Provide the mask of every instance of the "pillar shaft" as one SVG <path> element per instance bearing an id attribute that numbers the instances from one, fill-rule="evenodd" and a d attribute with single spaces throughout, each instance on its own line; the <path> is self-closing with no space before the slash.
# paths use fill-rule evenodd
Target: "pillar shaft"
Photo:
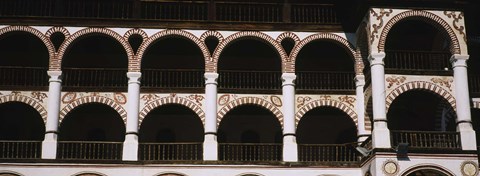
<path id="1" fill-rule="evenodd" d="M 128 81 L 127 116 L 127 120 L 126 133 L 123 150 L 123 160 L 135 161 L 138 160 L 138 124 L 139 110 L 140 88 L 140 84 L 141 72 L 128 72 L 126 76 L 130 79 Z"/>
<path id="2" fill-rule="evenodd" d="M 298 161 L 298 145 L 297 147 L 295 132 L 296 132 L 295 121 L 295 87 L 294 80 L 296 79 L 296 75 L 293 73 L 282 73 L 282 88 L 283 106 L 284 124 L 283 135 L 284 133 L 283 146 L 283 160 L 285 161 L 294 162 Z"/>
<path id="3" fill-rule="evenodd" d="M 356 101 L 357 121 L 357 127 L 358 141 L 361 142 L 365 140 L 367 138 L 368 134 L 365 129 L 365 120 L 364 122 L 365 116 L 365 100 L 364 96 L 365 76 L 363 75 L 358 75 L 355 77 L 356 91 Z"/>
<path id="4" fill-rule="evenodd" d="M 372 53 L 369 57 L 370 64 L 371 70 L 372 98 L 373 108 L 373 121 L 372 143 L 374 148 L 391 148 L 390 139 L 390 133 L 387 126 L 386 109 L 386 105 L 385 101 L 386 97 L 385 92 L 385 84 L 384 63 L 385 53 L 381 52 L 382 53 Z"/>
<path id="5" fill-rule="evenodd" d="M 453 55 L 451 58 L 452 65 L 454 72 L 455 96 L 456 103 L 457 123 L 457 131 L 460 131 L 462 150 L 476 150 L 476 141 L 475 132 L 472 127 L 471 121 L 470 102 L 468 85 L 467 62 L 469 55 Z"/>
<path id="6" fill-rule="evenodd" d="M 204 73 L 205 81 L 205 128 L 205 137 L 203 147 L 203 152 L 204 160 L 208 160 L 213 161 L 218 160 L 218 153 L 217 130 L 217 79 L 219 75 L 216 73 Z"/>
<path id="7" fill-rule="evenodd" d="M 49 71 L 46 73 L 50 76 L 49 83 L 49 87 L 47 111 L 47 116 L 46 131 L 44 140 L 42 143 L 42 159 L 56 159 L 57 144 L 57 140 L 58 126 L 60 107 L 61 85 L 61 77 L 62 71 Z"/>

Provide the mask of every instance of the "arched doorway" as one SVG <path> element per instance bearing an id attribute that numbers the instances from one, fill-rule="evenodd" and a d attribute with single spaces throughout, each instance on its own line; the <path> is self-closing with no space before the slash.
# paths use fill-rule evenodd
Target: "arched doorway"
<path id="1" fill-rule="evenodd" d="M 435 26 L 424 21 L 414 18 L 408 18 L 402 20 L 395 24 L 389 32 L 386 39 L 385 48 L 386 55 L 385 62 L 385 69 L 387 73 L 416 74 L 445 74 L 452 75 L 451 66 L 449 61 L 451 54 L 449 50 L 450 46 L 450 41 L 448 36 L 443 29 L 439 29 Z"/>
<path id="2" fill-rule="evenodd" d="M 164 91 L 171 92 L 171 89 L 183 90 L 188 89 L 201 92 L 204 85 L 205 60 L 199 47 L 192 41 L 186 38 L 178 36 L 168 36 L 157 40 L 149 46 L 143 56 L 141 65 L 142 69 L 142 90 L 146 91 L 150 90 L 159 91 Z"/>
<path id="3" fill-rule="evenodd" d="M 223 118 L 220 123 L 218 130 L 219 154 L 219 160 L 240 161 L 280 161 L 282 157 L 282 129 L 280 123 L 275 115 L 265 108 L 255 105 L 241 105 L 229 111 Z"/>
<path id="4" fill-rule="evenodd" d="M 23 159 L 40 158 L 41 152 L 41 144 L 44 138 L 45 130 L 45 125 L 41 116 L 36 109 L 27 104 L 20 102 L 9 102 L 0 104 L 0 123 L 0 158 Z"/>
<path id="5" fill-rule="evenodd" d="M 91 34 L 81 37 L 72 42 L 68 47 L 62 59 L 62 69 L 63 79 L 62 81 L 63 89 L 69 91 L 126 91 L 127 85 L 127 78 L 126 76 L 128 64 L 128 56 L 122 45 L 112 37 L 104 34 Z"/>
<path id="6" fill-rule="evenodd" d="M 123 121 L 117 111 L 107 105 L 98 103 L 89 103 L 87 104 L 83 104 L 75 108 L 66 115 L 59 128 L 59 133 L 57 158 L 62 159 L 77 159 L 100 160 L 117 160 L 122 158 L 122 147 L 125 136 L 125 126 Z"/>
<path id="7" fill-rule="evenodd" d="M 296 82 L 296 87 L 298 91 L 305 93 L 319 91 L 353 91 L 355 87 L 353 78 L 355 77 L 353 59 L 348 50 L 338 44 L 331 41 L 321 40 L 317 40 L 309 43 L 302 48 L 296 58 L 295 69 L 297 77 Z"/>
<path id="8" fill-rule="evenodd" d="M 410 90 L 403 93 L 394 100 L 387 112 L 388 126 L 392 134 L 391 136 L 392 146 L 396 146 L 400 143 L 408 143 L 411 149 L 459 149 L 460 146 L 458 133 L 455 131 L 456 127 L 455 122 L 456 118 L 456 114 L 453 108 L 447 100 L 435 93 L 425 90 Z"/>
<path id="9" fill-rule="evenodd" d="M 317 162 L 322 161 L 334 161 L 353 162 L 357 161 L 355 149 L 357 138 L 357 128 L 350 116 L 341 110 L 333 107 L 324 106 L 315 108 L 307 112 L 301 119 L 298 124 L 296 133 L 299 153 L 299 161 L 306 161 Z"/>
<path id="10" fill-rule="evenodd" d="M 202 160 L 203 156 L 202 146 L 204 138 L 204 131 L 202 122 L 195 112 L 185 106 L 176 104 L 169 104 L 158 107 L 147 114 L 141 125 L 139 133 L 139 140 L 140 144 L 139 149 L 139 156 L 140 160 Z"/>
<path id="11" fill-rule="evenodd" d="M 243 39 L 239 39 L 230 44 L 224 49 L 220 55 L 218 63 L 218 68 L 219 78 L 218 83 L 220 92 L 236 92 L 240 91 L 255 92 L 266 92 L 279 91 L 281 84 L 281 58 L 277 51 L 270 44 L 258 39 L 247 38 Z"/>
<path id="12" fill-rule="evenodd" d="M 2 54 L 2 59 L 0 59 L 0 75 L 2 75 L 2 81 L 0 82 L 0 86 L 7 88 L 10 90 L 47 90 L 48 82 L 48 78 L 47 71 L 49 67 L 49 55 L 48 50 L 43 42 L 37 37 L 31 33 L 18 31 L 9 32 L 0 36 L 0 51 Z"/>

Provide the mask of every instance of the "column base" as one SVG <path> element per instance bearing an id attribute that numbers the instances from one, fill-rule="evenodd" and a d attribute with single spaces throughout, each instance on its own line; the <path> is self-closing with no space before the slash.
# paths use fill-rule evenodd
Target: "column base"
<path id="1" fill-rule="evenodd" d="M 296 140 L 296 136 L 290 135 L 288 135 L 283 137 L 283 161 L 290 162 L 297 162 L 298 160 L 298 146 Z"/>
<path id="2" fill-rule="evenodd" d="M 372 142 L 373 148 L 386 148 L 390 149 L 391 148 L 390 133 L 388 129 L 374 129 L 372 132 Z"/>
<path id="3" fill-rule="evenodd" d="M 217 161 L 218 159 L 218 147 L 217 136 L 214 134 L 207 134 L 206 133 L 205 138 L 203 145 L 203 159 L 206 161 Z"/>
<path id="4" fill-rule="evenodd" d="M 472 129 L 468 130 L 460 130 L 460 138 L 462 150 L 477 150 L 476 141 L 476 135 L 474 130 Z"/>
<path id="5" fill-rule="evenodd" d="M 56 159 L 57 147 L 57 134 L 55 133 L 47 133 L 46 135 L 45 133 L 45 138 L 43 142 L 42 143 L 42 153 L 41 158 L 44 159 Z"/>
<path id="6" fill-rule="evenodd" d="M 122 160 L 127 161 L 137 161 L 138 159 L 138 147 L 139 143 L 138 142 L 138 138 L 137 134 L 127 134 L 125 138 L 125 140 L 123 144 L 123 151 Z"/>

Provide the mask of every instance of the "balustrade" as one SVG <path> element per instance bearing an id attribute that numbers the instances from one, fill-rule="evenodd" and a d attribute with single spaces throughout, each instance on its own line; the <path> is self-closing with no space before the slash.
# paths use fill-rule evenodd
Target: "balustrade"
<path id="1" fill-rule="evenodd" d="M 57 159 L 80 160 L 121 160 L 122 156 L 123 142 L 112 142 L 80 141 L 58 141 Z"/>
<path id="2" fill-rule="evenodd" d="M 444 149 L 453 150 L 461 150 L 459 132 L 447 132 L 425 131 L 399 131 L 391 130 L 391 146 L 398 146 L 399 143 L 409 143 L 409 149 L 437 149 L 446 150 Z"/>
<path id="3" fill-rule="evenodd" d="M 2 0 L 0 3 L 0 16 L 25 17 L 49 17 L 72 18 L 105 19 L 138 19 L 153 20 L 176 21 L 208 21 L 231 22 L 251 22 L 274 23 L 318 24 L 340 24 L 340 20 L 333 5 L 329 4 L 282 3 L 250 2 L 220 1 L 185 1 L 163 0 L 124 0 L 120 1 L 110 0 L 37 0 L 33 1 L 29 0 Z"/>
<path id="4" fill-rule="evenodd" d="M 351 72 L 297 72 L 296 86 L 297 90 L 320 90 L 329 91 L 336 90 L 355 91 L 355 83 L 354 81 L 355 73 Z"/>
<path id="5" fill-rule="evenodd" d="M 0 141 L 0 159 L 36 159 L 40 158 L 41 154 L 41 151 L 42 141 Z"/>
<path id="6" fill-rule="evenodd" d="M 142 89 L 166 88 L 203 88 L 205 83 L 204 82 L 204 70 L 171 70 L 149 69 L 142 69 L 142 76 L 141 81 L 142 85 Z"/>
<path id="7" fill-rule="evenodd" d="M 139 143 L 139 159 L 146 161 L 164 161 L 171 160 L 175 161 L 182 160 L 202 160 L 203 156 L 203 152 L 202 143 Z"/>
<path id="8" fill-rule="evenodd" d="M 355 145 L 341 144 L 298 144 L 298 153 L 299 161 L 316 162 L 334 162 L 351 163 L 355 163 L 359 161 L 359 158 L 355 149 Z"/>
<path id="9" fill-rule="evenodd" d="M 243 89 L 264 90 L 280 90 L 282 84 L 281 79 L 281 72 L 261 71 L 220 71 L 218 81 L 219 85 L 219 89 Z"/>
<path id="10" fill-rule="evenodd" d="M 62 77 L 63 88 L 67 90 L 72 90 L 80 88 L 83 89 L 95 89 L 103 90 L 122 89 L 126 90 L 127 86 L 127 76 L 126 78 L 127 69 L 121 69 L 99 68 L 63 68 L 62 71 L 63 79 Z"/>
<path id="11" fill-rule="evenodd" d="M 417 70 L 440 71 L 445 71 L 449 69 L 450 65 L 449 60 L 451 55 L 447 52 L 438 52 L 416 51 L 407 51 L 391 50 L 387 50 L 384 62 L 385 62 L 385 70 Z"/>
<path id="12" fill-rule="evenodd" d="M 0 81 L 0 86 L 5 87 L 13 88 L 20 87 L 23 89 L 39 88 L 44 87 L 45 89 L 48 85 L 48 81 L 49 77 L 48 78 L 47 72 L 48 68 L 34 67 L 22 67 L 4 66 L 0 66 Z"/>
<path id="13" fill-rule="evenodd" d="M 248 162 L 269 161 L 281 161 L 282 153 L 282 144 L 264 144 L 242 143 L 219 143 L 219 160 L 228 161 L 244 161 Z"/>

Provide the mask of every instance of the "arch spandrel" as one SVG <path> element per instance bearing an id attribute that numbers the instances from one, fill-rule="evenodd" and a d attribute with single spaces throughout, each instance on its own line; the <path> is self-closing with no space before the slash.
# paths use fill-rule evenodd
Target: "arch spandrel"
<path id="1" fill-rule="evenodd" d="M 368 38 L 370 49 L 370 53 L 384 52 L 385 46 L 385 42 L 387 39 L 389 31 L 394 25 L 403 20 L 413 18 L 432 24 L 440 31 L 445 33 L 450 42 L 450 50 L 451 54 L 458 54 L 467 53 L 466 41 L 464 36 L 465 32 L 464 26 L 463 13 L 459 12 L 441 11 L 412 10 L 396 9 L 372 8 L 369 12 L 369 19 L 367 27 L 367 31 L 369 34 Z"/>

